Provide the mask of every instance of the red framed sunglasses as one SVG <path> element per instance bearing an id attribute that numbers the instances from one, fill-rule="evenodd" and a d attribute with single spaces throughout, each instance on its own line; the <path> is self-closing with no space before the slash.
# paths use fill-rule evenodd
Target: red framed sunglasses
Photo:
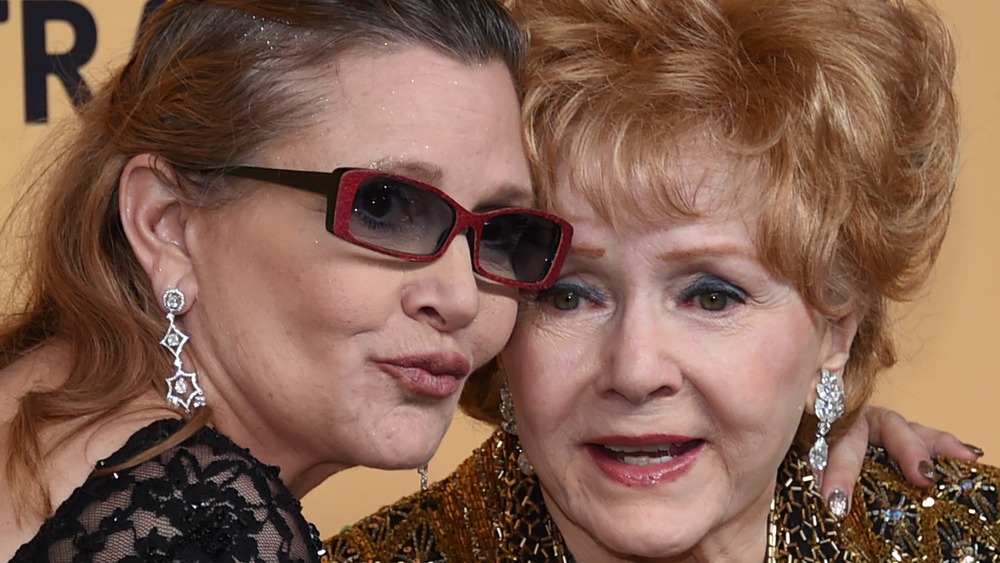
<path id="1" fill-rule="evenodd" d="M 359 246 L 390 256 L 416 262 L 429 262 L 439 258 L 458 234 L 465 231 L 472 251 L 472 266 L 475 272 L 488 279 L 518 288 L 532 290 L 543 289 L 552 285 L 568 252 L 572 234 L 572 226 L 560 217 L 540 210 L 512 207 L 481 213 L 470 212 L 434 186 L 404 177 L 374 170 L 357 168 L 338 168 L 332 172 L 298 171 L 236 165 L 224 170 L 225 175 L 250 179 L 291 187 L 323 195 L 327 198 L 326 229 L 336 236 Z"/>

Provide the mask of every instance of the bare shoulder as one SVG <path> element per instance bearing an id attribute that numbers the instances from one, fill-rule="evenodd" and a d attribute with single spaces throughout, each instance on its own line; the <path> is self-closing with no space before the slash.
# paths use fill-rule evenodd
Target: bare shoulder
<path id="1" fill-rule="evenodd" d="M 49 492 L 53 509 L 67 499 L 75 489 L 86 481 L 98 461 L 107 457 L 124 445 L 132 434 L 154 420 L 176 415 L 164 408 L 155 407 L 164 403 L 151 397 L 141 399 L 106 421 L 92 425 L 86 420 L 60 422 L 44 428 L 38 435 L 43 462 L 33 474 Z M 59 345 L 51 345 L 39 349 L 0 370 L 0 458 L 7 460 L 17 451 L 25 449 L 25 444 L 12 441 L 12 422 L 23 397 L 30 392 L 54 389 L 66 378 L 69 370 L 67 349 Z M 7 464 L 0 465 L 0 562 L 10 559 L 18 547 L 32 538 L 47 517 L 41 512 L 21 510 L 15 513 L 14 487 L 27 487 L 32 484 L 22 475 L 15 484 L 10 481 Z"/>
<path id="2" fill-rule="evenodd" d="M 15 413 L 20 399 L 29 392 L 56 388 L 67 377 L 68 371 L 68 352 L 65 346 L 55 344 L 42 347 L 17 360 L 0 370 L 0 423 L 6 431 Z"/>
<path id="3" fill-rule="evenodd" d="M 66 377 L 67 371 L 65 366 L 66 356 L 65 351 L 59 345 L 40 348 L 0 370 L 0 459 L 8 460 L 15 448 L 10 435 L 12 421 L 17 411 L 21 398 L 31 391 L 55 388 Z M 16 505 L 8 475 L 7 463 L 0 465 L 0 560 L 7 561 L 20 545 L 29 539 L 42 523 L 42 517 L 24 513 L 15 514 L 14 509 Z"/>

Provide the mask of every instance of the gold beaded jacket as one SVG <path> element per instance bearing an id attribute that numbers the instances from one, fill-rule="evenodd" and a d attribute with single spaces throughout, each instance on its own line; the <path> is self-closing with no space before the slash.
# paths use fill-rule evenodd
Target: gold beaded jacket
<path id="1" fill-rule="evenodd" d="M 933 489 L 921 489 L 908 484 L 892 461 L 880 450 L 872 448 L 854 494 L 851 513 L 840 523 L 827 512 L 819 495 L 813 488 L 813 477 L 804 459 L 792 451 L 780 467 L 772 509 L 770 543 L 774 562 L 936 562 L 949 563 L 1000 562 L 1000 527 L 998 523 L 998 483 L 1000 472 L 997 468 L 947 459 L 937 459 L 936 468 L 941 477 Z M 327 541 L 326 562 L 470 563 L 475 562 L 570 562 L 574 561 L 546 509 L 536 477 L 525 476 L 518 468 L 516 437 L 497 431 L 446 479 L 377 512 Z"/>

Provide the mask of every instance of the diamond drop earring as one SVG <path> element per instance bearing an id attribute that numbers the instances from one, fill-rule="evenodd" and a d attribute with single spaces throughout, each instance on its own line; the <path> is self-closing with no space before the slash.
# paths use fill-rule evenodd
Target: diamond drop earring
<path id="1" fill-rule="evenodd" d="M 502 419 L 501 428 L 510 435 L 517 436 L 517 427 L 514 412 L 514 407 L 510 390 L 506 379 L 504 379 L 500 391 L 501 401 L 499 406 Z M 517 447 L 519 453 L 517 462 L 520 470 L 526 475 L 530 476 L 534 474 L 534 468 L 521 448 L 519 443 Z"/>
<path id="2" fill-rule="evenodd" d="M 501 401 L 499 407 L 500 413 L 502 418 L 501 427 L 507 434 L 517 435 L 517 427 L 514 415 L 514 408 L 511 394 L 507 380 L 504 378 L 500 390 L 500 395 Z"/>
<path id="3" fill-rule="evenodd" d="M 175 375 L 166 379 L 167 387 L 166 399 L 174 406 L 182 408 L 190 414 L 191 409 L 201 407 L 206 404 L 205 396 L 197 381 L 197 374 L 193 372 L 187 372 L 182 369 L 181 351 L 190 338 L 175 325 L 175 315 L 184 309 L 185 297 L 181 290 L 174 288 L 164 292 L 162 299 L 163 305 L 167 311 L 166 317 L 169 323 L 166 333 L 159 343 L 169 350 L 174 357 Z"/>
<path id="4" fill-rule="evenodd" d="M 429 478 L 428 477 L 428 467 L 426 463 L 418 468 L 418 472 L 420 479 L 420 491 L 427 491 L 428 487 Z"/>
<path id="5" fill-rule="evenodd" d="M 834 423 L 844 412 L 844 391 L 836 375 L 824 368 L 821 372 L 821 378 L 817 386 L 817 397 L 814 405 L 815 413 L 819 421 L 816 437 L 816 441 L 810 451 L 808 457 L 809 462 L 814 471 L 822 471 L 827 465 L 829 449 L 825 438 Z"/>

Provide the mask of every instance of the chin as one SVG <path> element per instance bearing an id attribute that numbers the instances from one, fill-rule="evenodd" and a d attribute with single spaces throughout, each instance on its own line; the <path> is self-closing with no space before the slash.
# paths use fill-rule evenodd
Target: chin
<path id="1" fill-rule="evenodd" d="M 693 523 L 687 521 L 678 526 L 678 520 L 670 515 L 651 515 L 647 509 L 641 518 L 615 517 L 604 522 L 618 522 L 614 525 L 596 523 L 593 527 L 598 529 L 589 532 L 602 547 L 624 559 L 633 558 L 647 558 L 654 559 L 680 555 L 688 552 L 697 545 L 700 535 L 687 528 Z"/>
<path id="2" fill-rule="evenodd" d="M 396 449 L 390 452 L 381 450 L 370 454 L 355 465 L 384 470 L 402 470 L 418 468 L 428 463 L 437 449 L 431 445 L 425 448 L 417 448 L 412 446 L 403 450 Z"/>
<path id="3" fill-rule="evenodd" d="M 418 468 L 428 463 L 432 458 L 436 451 L 436 445 L 419 450 L 415 449 L 400 455 L 390 462 L 382 469 L 397 470 Z"/>
<path id="4" fill-rule="evenodd" d="M 639 535 L 634 533 L 626 537 L 607 538 L 611 541 L 605 544 L 606 549 L 624 559 L 635 558 L 642 558 L 655 559 L 679 555 L 689 550 L 692 546 L 677 542 L 677 538 L 670 538 L 664 537 L 666 531 L 662 529 L 657 533 L 652 535 Z"/>
<path id="5" fill-rule="evenodd" d="M 374 468 L 389 470 L 411 469 L 419 467 L 429 462 L 436 452 L 444 436 L 447 426 L 442 427 L 436 433 L 426 426 L 421 427 L 413 425 L 409 427 L 406 432 L 401 432 L 388 439 L 384 440 L 375 448 L 371 449 L 371 457 L 362 464 Z M 415 433 L 418 429 L 423 431 L 419 434 Z"/>

